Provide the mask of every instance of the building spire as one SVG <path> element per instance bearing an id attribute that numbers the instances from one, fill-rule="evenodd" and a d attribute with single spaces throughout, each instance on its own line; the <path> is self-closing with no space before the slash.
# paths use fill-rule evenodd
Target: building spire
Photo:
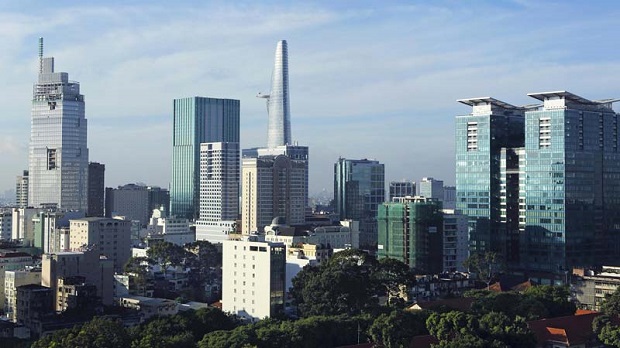
<path id="1" fill-rule="evenodd" d="M 268 142 L 267 146 L 271 148 L 292 143 L 291 140 L 290 113 L 289 84 L 288 63 L 288 49 L 286 40 L 282 40 L 278 42 L 275 55 L 274 71 L 273 69 L 271 90 L 269 95 L 260 95 L 257 97 L 267 98 L 268 110 Z"/>

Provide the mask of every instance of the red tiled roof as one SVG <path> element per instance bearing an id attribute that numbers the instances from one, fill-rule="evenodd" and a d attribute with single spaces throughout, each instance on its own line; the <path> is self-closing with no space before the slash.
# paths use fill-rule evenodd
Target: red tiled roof
<path id="1" fill-rule="evenodd" d="M 545 319 L 527 322 L 528 326 L 536 336 L 537 340 L 540 344 L 551 341 L 560 342 L 570 345 L 586 344 L 592 336 L 593 332 L 592 327 L 592 323 L 595 317 L 601 314 L 594 311 L 593 313 Z"/>
<path id="2" fill-rule="evenodd" d="M 577 309 L 575 313 L 575 315 L 583 315 L 587 314 L 598 313 L 597 311 L 591 310 L 581 309 Z"/>

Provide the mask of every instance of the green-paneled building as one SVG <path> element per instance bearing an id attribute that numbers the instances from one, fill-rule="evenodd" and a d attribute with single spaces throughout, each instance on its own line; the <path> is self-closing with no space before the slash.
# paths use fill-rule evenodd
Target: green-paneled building
<path id="1" fill-rule="evenodd" d="M 407 264 L 418 272 L 429 274 L 437 274 L 443 272 L 443 215 L 441 202 L 423 197 L 406 197 L 397 202 L 387 202 L 378 206 L 378 255 L 380 259 L 388 257 L 397 259 Z"/>

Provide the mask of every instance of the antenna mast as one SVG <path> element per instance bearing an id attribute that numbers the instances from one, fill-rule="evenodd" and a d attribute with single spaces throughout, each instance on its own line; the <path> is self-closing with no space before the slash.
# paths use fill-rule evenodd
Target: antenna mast
<path id="1" fill-rule="evenodd" d="M 39 37 L 39 73 L 40 75 L 43 71 L 43 37 Z"/>

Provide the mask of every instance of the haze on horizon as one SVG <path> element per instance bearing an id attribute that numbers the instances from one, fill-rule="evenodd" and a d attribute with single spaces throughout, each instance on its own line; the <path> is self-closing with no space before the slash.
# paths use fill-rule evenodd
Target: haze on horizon
<path id="1" fill-rule="evenodd" d="M 493 1 L 458 2 L 382 1 L 290 3 L 282 1 L 258 2 L 137 2 L 109 1 L 104 4 L 76 4 L 65 0 L 46 5 L 35 1 L 0 3 L 0 101 L 3 106 L 0 117 L 0 192 L 14 188 L 16 175 L 28 166 L 32 87 L 37 75 L 37 37 L 45 37 L 45 56 L 55 56 L 56 71 L 68 72 L 72 80 L 79 81 L 86 101 L 90 160 L 106 164 L 106 187 L 135 182 L 168 187 L 171 171 L 172 99 L 193 96 L 241 99 L 241 148 L 265 146 L 267 135 L 267 113 L 264 100 L 255 98 L 256 92 L 269 90 L 276 41 L 286 38 L 289 48 L 292 141 L 310 147 L 310 195 L 324 190 L 331 195 L 333 188 L 333 165 L 338 158 L 372 158 L 386 164 L 386 181 L 432 176 L 454 184 L 454 115 L 469 113 L 469 108 L 455 101 L 462 98 L 488 96 L 516 105 L 536 103 L 526 93 L 565 89 L 588 99 L 620 98 L 620 55 L 616 37 L 620 6 L 616 1 L 585 2 Z"/>

